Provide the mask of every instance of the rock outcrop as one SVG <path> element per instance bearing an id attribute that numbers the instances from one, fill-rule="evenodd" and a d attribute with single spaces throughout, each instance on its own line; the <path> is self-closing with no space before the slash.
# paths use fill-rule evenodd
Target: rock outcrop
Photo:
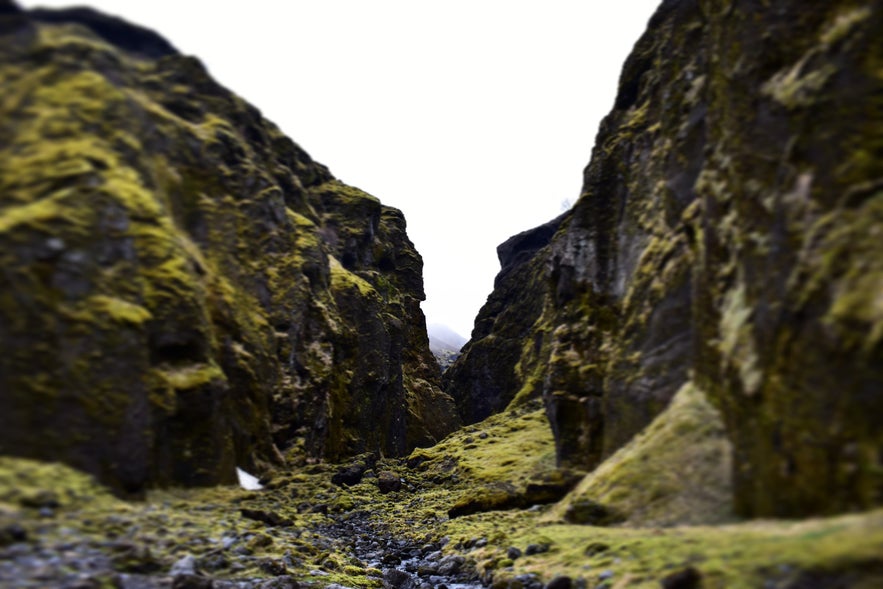
<path id="1" fill-rule="evenodd" d="M 878 417 L 883 411 L 883 164 L 880 154 L 883 37 L 883 8 L 876 2 L 829 2 L 811 6 L 791 0 L 771 6 L 751 1 L 666 0 L 624 66 L 614 107 L 601 126 L 580 198 L 550 242 L 517 267 L 528 274 L 511 282 L 506 264 L 461 359 L 448 372 L 447 386 L 467 421 L 520 398 L 542 394 L 555 435 L 560 462 L 591 469 L 629 441 L 667 407 L 675 392 L 689 382 L 720 411 L 733 448 L 733 481 L 736 513 L 751 516 L 797 516 L 860 509 L 883 503 L 883 432 Z M 482 349 L 497 349 L 491 365 Z"/>
<path id="2" fill-rule="evenodd" d="M 502 269 L 495 279 L 493 291 L 477 316 L 470 341 L 464 346 L 458 359 L 443 375 L 443 388 L 455 398 L 460 418 L 467 424 L 478 422 L 503 409 L 517 396 L 521 398 L 535 397 L 541 383 L 542 367 L 530 361 L 542 343 L 532 331 L 543 310 L 544 296 L 546 288 L 544 251 L 564 216 L 539 227 L 518 234 L 496 248 Z"/>
<path id="3" fill-rule="evenodd" d="M 23 12 L 7 1 L 0 6 L 0 313 L 0 453 L 66 462 L 94 474 L 119 492 L 138 492 L 147 486 L 233 482 L 237 465 L 253 472 L 283 460 L 336 459 L 370 450 L 393 456 L 436 441 L 458 425 L 454 404 L 439 388 L 439 369 L 429 350 L 422 311 L 422 260 L 407 237 L 402 213 L 339 181 L 248 104 L 213 81 L 198 60 L 181 55 L 157 34 L 87 9 Z"/>

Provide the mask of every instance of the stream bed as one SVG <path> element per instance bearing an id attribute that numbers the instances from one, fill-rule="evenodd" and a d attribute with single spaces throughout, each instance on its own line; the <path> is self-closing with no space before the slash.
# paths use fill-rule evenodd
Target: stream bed
<path id="1" fill-rule="evenodd" d="M 124 540 L 99 541 L 85 537 L 74 528 L 61 528 L 50 538 L 19 531 L 13 541 L 0 546 L 0 587 L 7 589 L 31 589 L 51 587 L 62 589 L 234 589 L 350 589 L 346 586 L 323 580 L 329 573 L 318 569 L 310 572 L 309 580 L 286 572 L 286 556 L 279 561 L 257 558 L 237 549 L 245 542 L 244 538 L 225 537 L 220 548 L 198 557 L 185 555 L 170 567 L 150 560 L 151 546 Z M 430 543 L 421 545 L 405 539 L 395 538 L 372 523 L 368 514 L 363 512 L 336 519 L 311 530 L 331 552 L 348 555 L 368 568 L 382 572 L 382 586 L 394 589 L 476 589 L 485 586 L 463 555 L 442 553 L 442 544 Z M 257 562 L 266 575 L 262 578 L 229 578 L 245 562 Z M 304 532 L 293 528 L 276 528 L 274 533 L 280 536 Z M 55 526 L 47 520 L 47 529 Z"/>
<path id="2" fill-rule="evenodd" d="M 320 527 L 320 532 L 339 543 L 338 548 L 348 551 L 356 558 L 372 568 L 382 570 L 384 585 L 394 589 L 477 589 L 485 586 L 464 556 L 457 554 L 442 554 L 443 545 L 438 543 L 418 544 L 405 539 L 396 538 L 372 524 L 367 514 L 356 513 L 345 519 Z"/>

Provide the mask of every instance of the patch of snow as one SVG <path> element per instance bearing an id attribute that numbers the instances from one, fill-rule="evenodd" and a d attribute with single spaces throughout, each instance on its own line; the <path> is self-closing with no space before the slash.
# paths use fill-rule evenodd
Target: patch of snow
<path id="1" fill-rule="evenodd" d="M 260 490 L 264 488 L 259 482 L 258 478 L 237 467 L 236 471 L 239 483 L 242 488 L 246 490 Z"/>

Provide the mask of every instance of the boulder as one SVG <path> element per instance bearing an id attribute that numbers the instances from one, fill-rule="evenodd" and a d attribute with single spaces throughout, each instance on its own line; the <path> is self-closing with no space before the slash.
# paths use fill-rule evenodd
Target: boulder
<path id="1" fill-rule="evenodd" d="M 402 487 L 402 480 L 400 476 L 395 473 L 388 471 L 379 471 L 377 478 L 378 490 L 383 494 L 399 491 Z"/>

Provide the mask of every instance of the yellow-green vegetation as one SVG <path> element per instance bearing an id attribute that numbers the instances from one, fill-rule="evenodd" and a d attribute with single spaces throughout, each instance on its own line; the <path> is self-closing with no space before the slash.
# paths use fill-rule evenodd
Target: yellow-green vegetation
<path id="1" fill-rule="evenodd" d="M 0 507 L 13 513 L 25 509 L 33 509 L 50 504 L 64 510 L 80 509 L 89 506 L 101 508 L 122 508 L 125 504 L 115 498 L 91 476 L 64 465 L 55 463 L 47 463 L 26 459 L 0 456 Z"/>
<path id="2" fill-rule="evenodd" d="M 298 579 L 363 588 L 382 587 L 382 571 L 352 554 L 347 536 L 328 527 L 358 520 L 361 534 L 383 534 L 418 546 L 446 538 L 445 554 L 462 554 L 478 574 L 500 586 L 519 575 L 531 572 L 546 582 L 558 574 L 623 588 L 656 588 L 662 579 L 688 569 L 696 571 L 704 589 L 784 587 L 814 579 L 844 580 L 852 587 L 870 589 L 880 582 L 883 547 L 883 511 L 804 521 L 755 521 L 717 525 L 677 525 L 662 512 L 668 507 L 688 522 L 687 489 L 672 493 L 671 467 L 701 486 L 694 472 L 702 450 L 688 446 L 717 441 L 715 415 L 697 390 L 685 386 L 666 413 L 670 420 L 657 419 L 633 444 L 614 455 L 579 487 L 577 493 L 597 494 L 629 513 L 627 524 L 604 527 L 562 524 L 554 517 L 574 496 L 550 508 L 492 510 L 450 518 L 447 513 L 476 489 L 524 490 L 529 480 L 550 479 L 553 445 L 541 411 L 532 403 L 518 411 L 501 414 L 451 435 L 433 448 L 415 450 L 407 461 L 379 460 L 374 471 L 391 470 L 407 482 L 401 490 L 383 495 L 373 477 L 348 487 L 330 483 L 335 465 L 315 465 L 277 473 L 262 491 L 247 491 L 225 487 L 153 491 L 143 502 L 127 503 L 114 499 L 89 477 L 62 466 L 8 458 L 0 460 L 0 499 L 4 520 L 22 523 L 30 535 L 50 547 L 59 542 L 84 541 L 149 547 L 149 551 L 128 551 L 125 560 L 114 558 L 114 566 L 138 570 L 149 567 L 159 575 L 188 553 L 204 564 L 221 554 L 231 563 L 240 555 L 244 565 L 215 571 L 213 577 L 238 579 L 261 578 L 284 572 Z M 56 516 L 48 520 L 38 514 L 48 495 L 59 498 Z M 619 486 L 634 492 L 633 504 L 610 493 Z M 511 546 L 526 552 L 531 545 L 540 549 L 513 559 L 507 554 Z M 650 497 L 654 489 L 664 488 L 665 497 Z M 708 521 L 720 512 L 703 512 Z M 643 464 L 646 477 L 637 476 Z M 679 456 L 686 464 L 672 464 Z"/>
<path id="3" fill-rule="evenodd" d="M 819 231 L 826 234 L 824 238 L 827 248 L 827 255 L 822 259 L 808 285 L 807 295 L 811 295 L 815 290 L 823 288 L 825 277 L 840 276 L 826 320 L 827 325 L 848 335 L 848 326 L 858 324 L 866 327 L 860 334 L 864 336 L 848 342 L 849 346 L 870 355 L 883 339 L 883 259 L 876 255 L 877 239 L 883 231 L 883 192 L 876 192 L 855 210 L 843 211 L 836 220 L 828 219 Z"/>
<path id="4" fill-rule="evenodd" d="M 152 318 L 151 312 L 141 305 L 130 302 L 120 298 L 101 295 L 95 295 L 84 300 L 74 308 L 70 310 L 62 308 L 61 312 L 67 316 L 78 320 L 87 321 L 95 320 L 97 316 L 103 316 L 119 323 L 138 325 Z"/>
<path id="5" fill-rule="evenodd" d="M 524 248 L 519 265 L 505 263 L 477 323 L 476 337 L 445 376 L 461 410 L 502 399 L 544 397 L 561 464 L 592 470 L 624 446 L 665 410 L 683 384 L 694 381 L 717 410 L 732 444 L 734 512 L 741 516 L 798 517 L 860 511 L 883 505 L 882 430 L 874 416 L 883 413 L 883 302 L 881 186 L 881 69 L 883 8 L 867 0 L 830 1 L 811 10 L 795 0 L 747 8 L 731 2 L 663 3 L 624 65 L 614 107 L 601 125 L 580 197 L 548 240 L 538 239 L 540 227 L 509 239 L 498 250 L 505 254 L 530 234 L 536 251 Z M 528 267 L 536 269 L 541 280 L 529 280 Z M 598 479 L 597 491 L 615 497 Z M 673 522 L 684 512 L 674 507 Z"/>
<path id="6" fill-rule="evenodd" d="M 319 195 L 326 194 L 335 200 L 338 200 L 351 205 L 372 207 L 380 204 L 380 200 L 358 188 L 350 186 L 339 181 L 333 179 L 313 189 L 313 192 Z"/>
<path id="7" fill-rule="evenodd" d="M 19 544 L 10 554 L 65 554 L 81 549 L 125 553 L 109 558 L 115 570 L 162 574 L 188 553 L 217 577 L 244 579 L 284 575 L 360 588 L 383 586 L 377 561 L 354 554 L 354 538 L 373 544 L 419 546 L 460 554 L 498 589 L 520 574 L 569 575 L 597 588 L 656 587 L 878 587 L 883 585 L 883 476 L 879 422 L 883 331 L 881 108 L 882 8 L 866 0 L 806 4 L 784 0 L 748 11 L 726 2 L 664 2 L 624 67 L 613 112 L 604 120 L 578 203 L 564 216 L 501 244 L 501 277 L 476 323 L 475 337 L 446 377 L 467 427 L 428 447 L 457 426 L 454 403 L 442 390 L 426 342 L 420 257 L 407 238 L 401 213 L 336 180 L 248 104 L 216 84 L 197 60 L 172 54 L 153 61 L 99 39 L 85 23 L 76 27 L 1 18 L 0 95 L 0 313 L 0 453 L 62 459 L 98 475 L 117 493 L 137 496 L 152 487 L 230 482 L 238 465 L 267 477 L 262 492 L 222 487 L 151 492 L 142 502 L 123 502 L 67 466 L 0 458 L 0 545 Z M 831 516 L 798 521 L 740 520 L 739 516 Z"/>
<path id="8" fill-rule="evenodd" d="M 757 353 L 751 329 L 753 324 L 751 320 L 753 309 L 746 301 L 746 289 L 744 284 L 740 284 L 726 293 L 724 298 L 720 324 L 720 350 L 722 360 L 735 367 L 739 374 L 745 393 L 749 395 L 755 394 L 760 388 L 762 375 L 759 370 Z"/>
<path id="9" fill-rule="evenodd" d="M 821 26 L 817 37 L 818 43 L 813 45 L 796 63 L 778 72 L 761 87 L 762 92 L 769 95 L 782 104 L 790 108 L 805 106 L 811 106 L 819 101 L 819 95 L 832 76 L 838 72 L 838 66 L 833 63 L 825 63 L 826 54 L 839 48 L 838 45 L 854 33 L 854 29 L 873 16 L 869 6 L 847 6 L 835 12 L 829 21 Z M 812 64 L 820 62 L 821 66 L 814 69 Z"/>
<path id="10" fill-rule="evenodd" d="M 704 394 L 690 383 L 681 388 L 670 404 L 648 427 L 584 478 L 568 496 L 549 510 L 544 519 L 551 521 L 572 519 L 574 508 L 581 501 L 597 502 L 613 511 L 624 526 L 635 527 L 714 524 L 732 520 L 731 445 L 726 436 L 718 411 L 710 405 Z"/>
<path id="11" fill-rule="evenodd" d="M 449 437 L 436 447 L 414 451 L 409 462 L 416 467 L 402 474 L 421 487 L 405 513 L 421 522 L 420 533 L 430 530 L 435 538 L 449 537 L 448 550 L 484 538 L 488 545 L 468 551 L 467 556 L 484 576 L 491 572 L 496 582 L 533 572 L 545 581 L 562 574 L 598 583 L 607 578 L 609 587 L 659 587 L 660 580 L 689 566 L 699 571 L 703 588 L 785 587 L 801 578 L 846 578 L 857 587 L 871 588 L 882 579 L 880 568 L 883 551 L 883 511 L 798 522 L 761 521 L 724 524 L 731 516 L 728 454 L 730 450 L 717 412 L 692 384 L 678 392 L 671 404 L 636 440 L 609 458 L 560 503 L 540 510 L 496 510 L 448 519 L 439 516 L 462 501 L 465 493 L 507 482 L 518 488 L 529 478 L 552 468 L 552 444 L 538 410 L 498 415 Z M 576 499 L 588 497 L 622 511 L 626 521 L 611 527 L 562 524 L 559 518 Z M 374 516 L 407 536 L 409 525 L 396 522 L 402 513 L 380 500 L 373 500 Z M 506 556 L 509 546 L 525 551 L 530 544 L 549 550 L 511 560 Z M 425 482 L 446 473 L 457 473 L 457 481 L 434 485 Z M 362 497 L 369 498 L 373 489 L 365 483 Z M 490 435 L 484 439 L 475 437 L 480 431 Z"/>
<path id="12" fill-rule="evenodd" d="M 334 256 L 329 256 L 328 260 L 332 283 L 332 288 L 337 289 L 345 289 L 351 287 L 355 287 L 362 296 L 377 296 L 375 289 L 364 279 L 352 272 L 346 270 Z"/>
<path id="13" fill-rule="evenodd" d="M 457 421 L 451 400 L 442 393 L 428 346 L 412 336 L 423 327 L 421 261 L 405 233 L 403 217 L 370 195 L 339 182 L 250 105 L 212 80 L 198 60 L 163 50 L 159 60 L 133 49 L 146 33 L 148 47 L 160 38 L 123 22 L 63 24 L 22 18 L 2 25 L 23 31 L 0 38 L 0 117 L 4 122 L 0 147 L 0 309 L 4 326 L 0 346 L 0 408 L 6 422 L 0 432 L 0 452 L 63 461 L 89 470 L 123 495 L 155 486 L 229 482 L 234 461 L 262 473 L 286 461 L 300 463 L 372 450 L 398 456 L 449 433 Z M 120 29 L 109 37 L 104 26 Z"/>
<path id="14" fill-rule="evenodd" d="M 555 575 L 566 575 L 598 583 L 606 579 L 610 588 L 658 588 L 662 579 L 687 568 L 694 568 L 701 576 L 703 589 L 754 589 L 765 586 L 786 587 L 800 579 L 848 579 L 849 587 L 872 589 L 881 583 L 880 556 L 883 551 L 883 511 L 878 510 L 864 514 L 803 521 L 798 523 L 766 521 L 713 527 L 685 527 L 632 529 L 542 524 L 535 514 L 519 512 L 486 514 L 459 519 L 440 526 L 441 533 L 449 535 L 453 543 L 471 538 L 488 538 L 489 545 L 469 553 L 481 569 L 496 570 L 495 579 L 500 580 L 532 571 L 548 582 Z M 524 549 L 529 544 L 548 545 L 549 551 L 520 558 L 511 564 L 512 570 L 498 570 L 510 545 Z"/>
<path id="15" fill-rule="evenodd" d="M 312 577 L 325 583 L 335 582 L 354 587 L 380 587 L 379 572 L 336 550 L 321 534 L 310 530 L 328 518 L 308 510 L 299 513 L 297 496 L 312 502 L 324 495 L 332 501 L 342 491 L 330 484 L 323 468 L 313 475 L 294 475 L 279 483 L 279 491 L 251 492 L 236 488 L 178 489 L 151 492 L 143 502 L 129 503 L 116 499 L 91 477 L 63 465 L 43 463 L 20 459 L 0 458 L 0 525 L 16 524 L 24 526 L 30 536 L 50 547 L 63 542 L 122 544 L 140 548 L 126 552 L 124 561 L 109 548 L 115 566 L 122 570 L 149 571 L 155 574 L 165 573 L 175 561 L 189 554 L 201 559 L 225 552 L 224 543 L 229 547 L 241 547 L 251 564 L 236 571 L 226 571 L 222 576 L 235 578 L 272 577 L 262 567 L 279 562 L 283 554 L 297 554 L 297 564 L 286 571 L 302 579 L 309 579 L 311 571 L 323 572 Z M 38 510 L 48 508 L 54 511 L 50 519 L 40 515 Z M 268 529 L 268 520 L 276 524 Z"/>
<path id="16" fill-rule="evenodd" d="M 476 425 L 463 428 L 432 447 L 413 451 L 408 460 L 424 481 L 437 481 L 426 494 L 435 498 L 434 503 L 426 505 L 428 515 L 442 508 L 446 514 L 449 510 L 481 511 L 499 508 L 528 507 L 526 489 L 530 483 L 555 482 L 562 476 L 555 467 L 554 454 L 554 441 L 543 409 L 535 402 L 495 415 Z M 444 501 L 445 507 L 439 507 L 437 501 Z"/>
<path id="17" fill-rule="evenodd" d="M 208 384 L 214 380 L 226 380 L 224 374 L 218 366 L 211 364 L 195 364 L 191 365 L 178 367 L 170 367 L 158 370 L 158 374 L 174 389 L 183 391 L 196 388 L 202 385 Z"/>
<path id="18" fill-rule="evenodd" d="M 534 403 L 495 415 L 475 426 L 468 426 L 449 436 L 432 448 L 415 450 L 410 456 L 411 460 L 427 458 L 426 465 L 431 467 L 452 457 L 458 462 L 458 472 L 473 481 L 496 482 L 512 482 L 521 480 L 554 467 L 554 442 L 543 408 Z"/>

